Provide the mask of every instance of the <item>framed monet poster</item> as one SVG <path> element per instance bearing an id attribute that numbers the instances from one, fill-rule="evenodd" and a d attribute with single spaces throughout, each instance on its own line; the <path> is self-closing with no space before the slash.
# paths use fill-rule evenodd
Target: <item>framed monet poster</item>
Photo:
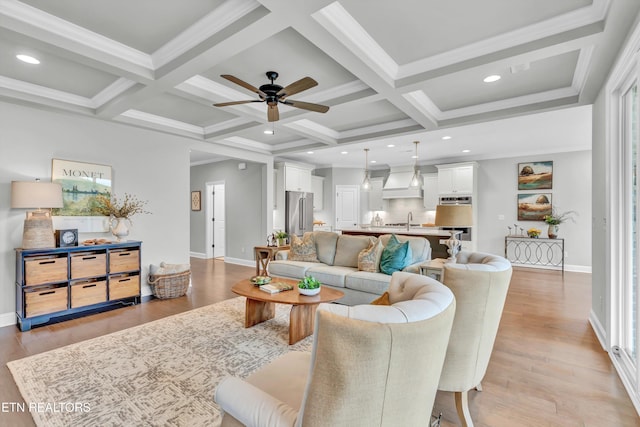
<path id="1" fill-rule="evenodd" d="M 535 190 L 552 189 L 553 171 L 553 161 L 542 161 L 538 162 L 534 162 L 518 163 L 518 190 Z"/>
<path id="2" fill-rule="evenodd" d="M 518 194 L 518 201 L 517 216 L 518 220 L 542 221 L 545 215 L 550 215 L 552 212 L 552 197 L 551 193 L 529 193 L 527 194 Z"/>
<path id="3" fill-rule="evenodd" d="M 110 166 L 105 165 L 57 159 L 52 159 L 52 181 L 61 184 L 63 195 L 63 207 L 52 211 L 55 229 L 70 229 L 77 228 L 79 232 L 109 232 L 109 222 L 107 217 L 94 212 L 95 198 L 99 195 L 110 197 L 112 190 L 112 171 Z"/>

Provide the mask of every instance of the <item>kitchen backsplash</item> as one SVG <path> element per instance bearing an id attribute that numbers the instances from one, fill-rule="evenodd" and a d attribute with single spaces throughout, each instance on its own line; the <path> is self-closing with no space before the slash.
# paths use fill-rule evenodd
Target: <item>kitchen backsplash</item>
<path id="1" fill-rule="evenodd" d="M 371 219 L 375 217 L 376 213 L 381 217 L 385 224 L 396 223 L 406 223 L 408 214 L 410 211 L 412 214 L 412 218 L 411 223 L 417 224 L 432 223 L 435 221 L 435 211 L 429 211 L 424 208 L 423 199 L 419 198 L 408 198 L 406 199 L 390 199 L 388 203 L 388 210 L 384 211 L 371 211 L 369 218 Z"/>

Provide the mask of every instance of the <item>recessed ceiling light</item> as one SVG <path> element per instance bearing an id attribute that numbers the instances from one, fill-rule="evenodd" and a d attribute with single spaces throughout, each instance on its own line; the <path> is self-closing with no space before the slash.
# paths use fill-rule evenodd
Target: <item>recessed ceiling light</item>
<path id="1" fill-rule="evenodd" d="M 393 144 L 388 144 L 387 146 L 388 148 L 392 148 L 396 146 Z"/>
<path id="2" fill-rule="evenodd" d="M 348 154 L 348 152 L 346 151 L 342 151 L 341 154 Z"/>
<path id="3" fill-rule="evenodd" d="M 270 135 L 274 135 L 274 131 L 269 129 L 266 129 L 262 132 L 265 134 Z"/>
<path id="4" fill-rule="evenodd" d="M 446 135 L 448 136 L 444 136 L 443 135 L 442 140 L 448 140 L 452 138 L 453 137 Z"/>
<path id="5" fill-rule="evenodd" d="M 377 161 L 375 160 L 371 160 L 370 164 L 371 163 L 377 163 Z"/>
<path id="6" fill-rule="evenodd" d="M 416 155 L 412 155 L 411 157 L 412 159 L 416 159 L 419 157 Z"/>
<path id="7" fill-rule="evenodd" d="M 486 83 L 496 82 L 497 81 L 501 79 L 501 76 L 499 75 L 491 75 L 486 77 L 485 77 L 483 81 Z"/>
<path id="8" fill-rule="evenodd" d="M 16 58 L 26 63 L 32 64 L 36 65 L 41 63 L 40 62 L 37 58 L 27 55 L 23 54 L 19 54 L 15 56 L 17 57 Z"/>
<path id="9" fill-rule="evenodd" d="M 466 149 L 461 151 L 464 153 L 468 153 L 472 150 Z"/>
<path id="10" fill-rule="evenodd" d="M 307 154 L 314 154 L 314 152 L 312 151 L 307 151 Z"/>

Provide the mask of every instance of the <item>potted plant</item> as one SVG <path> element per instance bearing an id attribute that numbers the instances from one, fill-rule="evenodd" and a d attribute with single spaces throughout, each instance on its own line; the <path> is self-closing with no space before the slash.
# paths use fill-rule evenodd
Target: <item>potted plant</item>
<path id="1" fill-rule="evenodd" d="M 286 242 L 285 240 L 289 237 L 287 233 L 281 230 L 279 230 L 275 232 L 274 235 L 277 240 L 278 246 L 283 246 L 287 243 Z"/>
<path id="2" fill-rule="evenodd" d="M 549 225 L 548 230 L 548 236 L 553 239 L 557 237 L 560 224 L 569 220 L 575 223 L 574 215 L 578 214 L 574 211 L 568 211 L 561 213 L 557 213 L 556 208 L 552 208 L 552 214 L 543 216 L 543 220 Z"/>
<path id="3" fill-rule="evenodd" d="M 541 232 L 541 230 L 536 228 L 529 228 L 531 229 L 527 230 L 527 235 L 532 238 L 537 238 L 540 236 Z"/>
<path id="4" fill-rule="evenodd" d="M 137 214 L 150 214 L 144 208 L 148 201 L 143 201 L 132 195 L 125 193 L 124 197 L 121 201 L 114 195 L 110 196 L 100 195 L 96 196 L 93 211 L 98 214 L 110 217 L 110 229 L 117 241 L 122 241 L 124 237 L 128 236 L 130 227 L 132 223 L 131 217 Z M 125 224 L 128 220 L 129 224 Z"/>
<path id="5" fill-rule="evenodd" d="M 318 294 L 320 291 L 321 283 L 316 279 L 312 276 L 307 276 L 298 282 L 298 290 L 300 294 L 309 296 Z"/>

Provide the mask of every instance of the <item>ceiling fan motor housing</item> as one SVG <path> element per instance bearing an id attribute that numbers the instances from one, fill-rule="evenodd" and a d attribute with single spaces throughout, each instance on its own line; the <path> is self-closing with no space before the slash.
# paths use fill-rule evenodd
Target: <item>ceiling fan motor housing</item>
<path id="1" fill-rule="evenodd" d="M 275 84 L 265 84 L 260 86 L 259 90 L 268 96 L 264 98 L 268 105 L 273 105 L 277 104 L 279 98 L 277 94 L 283 87 L 279 85 Z"/>

